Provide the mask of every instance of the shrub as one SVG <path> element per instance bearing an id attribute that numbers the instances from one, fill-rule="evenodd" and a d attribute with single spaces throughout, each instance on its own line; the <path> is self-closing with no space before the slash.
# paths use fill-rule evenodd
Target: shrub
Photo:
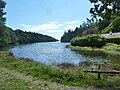
<path id="1" fill-rule="evenodd" d="M 107 43 L 111 43 L 120 44 L 120 37 L 113 37 L 109 38 L 106 38 Z"/>
<path id="2" fill-rule="evenodd" d="M 100 47 L 105 45 L 106 43 L 106 39 L 105 38 L 100 36 L 101 35 L 96 34 L 92 34 L 90 35 L 89 35 L 81 37 L 76 37 L 71 40 L 71 45 L 76 46 L 85 46 L 96 47 Z"/>

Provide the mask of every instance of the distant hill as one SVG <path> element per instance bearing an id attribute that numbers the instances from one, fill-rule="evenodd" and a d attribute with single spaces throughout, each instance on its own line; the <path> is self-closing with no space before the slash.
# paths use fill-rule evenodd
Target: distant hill
<path id="1" fill-rule="evenodd" d="M 58 41 L 58 40 L 50 36 L 45 35 L 31 32 L 25 32 L 21 30 L 17 29 L 18 30 L 14 30 L 8 27 L 1 25 L 0 26 L 0 48 L 4 47 L 8 45 L 23 44 L 25 44 L 37 42 L 51 42 Z"/>
<path id="2" fill-rule="evenodd" d="M 58 40 L 50 36 L 36 33 L 30 32 L 25 32 L 21 30 L 17 29 L 19 30 L 16 30 L 14 31 L 18 39 L 18 43 L 23 44 L 29 43 L 40 42 L 51 42 L 58 41 Z"/>

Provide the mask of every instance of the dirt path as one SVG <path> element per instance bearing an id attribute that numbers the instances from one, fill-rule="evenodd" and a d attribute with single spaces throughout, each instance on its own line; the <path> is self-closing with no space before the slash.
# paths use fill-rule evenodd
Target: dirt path
<path id="1" fill-rule="evenodd" d="M 22 81 L 26 83 L 25 84 L 18 86 L 18 87 L 22 86 L 20 87 L 23 88 L 22 90 L 114 90 L 112 89 L 100 89 L 91 87 L 87 88 L 74 87 L 61 85 L 62 84 L 55 83 L 48 81 L 47 81 L 40 79 L 36 78 L 32 76 L 21 73 L 14 70 L 10 70 L 4 67 L 0 67 L 0 90 L 11 90 L 10 88 L 12 88 L 12 90 L 16 90 L 20 90 L 22 89 L 17 88 L 15 89 L 14 86 L 14 84 L 18 85 L 17 84 L 17 83 Z M 16 82 L 13 84 L 11 83 L 14 83 L 9 80 L 13 80 L 11 79 L 14 78 L 18 79 L 18 82 Z M 10 87 L 8 86 L 8 89 L 5 89 L 5 86 L 7 87 L 6 85 L 3 84 L 6 84 L 5 81 L 9 84 L 7 85 L 11 84 L 9 85 L 13 85 L 13 86 Z M 26 84 L 25 88 L 22 87 Z M 20 83 L 18 84 L 23 84 L 21 83 Z M 116 88 L 115 90 L 117 90 Z"/>

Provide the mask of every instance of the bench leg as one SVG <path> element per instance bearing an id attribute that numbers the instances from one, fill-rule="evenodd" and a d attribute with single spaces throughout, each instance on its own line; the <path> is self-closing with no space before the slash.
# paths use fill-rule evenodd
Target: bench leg
<path id="1" fill-rule="evenodd" d="M 98 79 L 100 79 L 100 73 L 98 73 Z"/>

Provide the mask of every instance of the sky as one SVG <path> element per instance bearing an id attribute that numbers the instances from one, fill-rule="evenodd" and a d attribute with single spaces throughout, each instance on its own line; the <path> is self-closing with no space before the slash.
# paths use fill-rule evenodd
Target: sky
<path id="1" fill-rule="evenodd" d="M 85 21 L 87 20 L 85 19 L 90 17 L 89 10 L 92 6 L 89 1 L 90 0 L 5 0 L 7 4 L 5 10 L 7 12 L 6 16 L 7 20 L 6 21 L 6 25 L 14 29 L 20 29 L 24 31 L 36 32 L 39 33 L 51 36 L 59 40 L 64 33 L 64 32 L 70 29 L 75 29 L 75 27 L 78 27 Z"/>

